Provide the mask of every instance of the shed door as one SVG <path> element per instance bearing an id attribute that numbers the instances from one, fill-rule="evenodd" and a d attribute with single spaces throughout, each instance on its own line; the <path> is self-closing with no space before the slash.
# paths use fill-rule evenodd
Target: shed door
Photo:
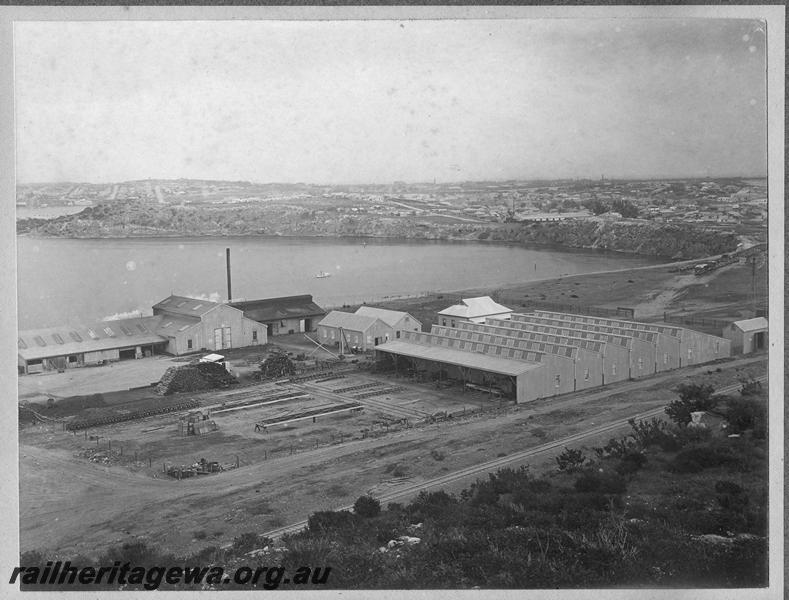
<path id="1" fill-rule="evenodd" d="M 214 347 L 218 350 L 230 347 L 230 327 L 225 327 L 223 328 L 216 328 L 214 331 Z"/>
<path id="2" fill-rule="evenodd" d="M 765 339 L 766 337 L 765 332 L 758 332 L 754 334 L 754 350 L 761 350 L 765 348 L 766 344 Z"/>

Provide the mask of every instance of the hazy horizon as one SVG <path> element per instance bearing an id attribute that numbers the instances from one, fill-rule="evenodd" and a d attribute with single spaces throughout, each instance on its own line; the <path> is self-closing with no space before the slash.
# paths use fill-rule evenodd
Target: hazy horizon
<path id="1" fill-rule="evenodd" d="M 480 181 L 601 179 L 622 180 L 766 177 L 766 69 L 764 23 L 748 19 L 606 18 L 413 21 L 240 21 L 18 22 L 14 28 L 17 177 L 22 185 L 67 182 L 105 184 L 152 179 L 180 179 L 345 185 Z"/>
<path id="2" fill-rule="evenodd" d="M 247 184 L 254 185 L 296 185 L 337 187 L 350 186 L 382 186 L 399 184 L 410 185 L 433 185 L 433 181 L 420 180 L 416 181 L 366 182 L 362 181 L 329 183 L 316 181 L 312 182 L 306 181 L 259 181 L 238 179 L 234 180 L 202 177 L 153 177 L 114 181 L 74 181 L 64 180 L 17 182 L 16 186 L 55 185 L 71 184 L 80 185 L 116 185 L 149 181 L 194 181 Z M 604 181 L 615 182 L 664 181 L 738 179 L 742 180 L 755 179 L 767 179 L 767 173 L 759 175 L 754 174 L 746 175 L 714 175 L 686 177 L 682 176 L 609 177 L 605 177 Z M 453 185 L 469 183 L 495 183 L 518 182 L 528 183 L 541 182 L 566 182 L 570 181 L 585 182 L 602 182 L 601 178 L 579 177 L 562 177 L 548 178 L 535 177 L 531 178 L 512 178 L 436 181 L 435 185 Z"/>

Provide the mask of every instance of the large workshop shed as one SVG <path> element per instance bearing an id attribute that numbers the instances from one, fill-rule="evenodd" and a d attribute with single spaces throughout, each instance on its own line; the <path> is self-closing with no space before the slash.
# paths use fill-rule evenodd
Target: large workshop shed
<path id="1" fill-rule="evenodd" d="M 537 326 L 545 326 L 549 331 L 552 327 L 563 332 L 567 330 L 581 334 L 586 333 L 624 337 L 634 341 L 629 345 L 630 352 L 629 377 L 634 379 L 650 375 L 662 371 L 673 369 L 679 367 L 679 342 L 676 338 L 655 332 L 636 330 L 628 330 L 557 319 L 536 317 L 532 315 L 513 315 L 512 322 L 517 326 L 531 329 Z"/>
<path id="2" fill-rule="evenodd" d="M 401 339 L 376 347 L 376 355 L 383 360 L 386 356 L 404 368 L 410 367 L 428 373 L 483 385 L 488 385 L 493 380 L 498 387 L 510 388 L 517 403 L 574 391 L 575 386 L 574 375 L 575 371 L 573 359 L 543 352 L 530 351 L 519 348 L 480 342 L 475 342 L 428 333 L 406 332 Z M 514 378 L 510 380 L 501 380 L 502 376 Z"/>
<path id="3" fill-rule="evenodd" d="M 731 356 L 731 342 L 724 338 L 685 328 L 660 324 L 646 323 L 631 320 L 615 319 L 537 310 L 536 315 L 567 319 L 588 324 L 632 330 L 651 331 L 670 336 L 678 341 L 679 349 L 678 365 L 681 367 L 704 363 Z"/>
<path id="4" fill-rule="evenodd" d="M 166 352 L 177 355 L 204 350 L 217 350 L 267 344 L 266 325 L 245 317 L 243 311 L 229 305 L 204 300 L 172 295 L 153 306 L 153 315 L 162 317 L 160 325 L 155 332 L 168 340 Z"/>
<path id="5" fill-rule="evenodd" d="M 592 361 L 600 372 L 598 385 L 629 379 L 629 369 L 630 353 L 626 345 L 627 338 L 622 338 L 626 344 L 611 343 L 607 340 L 585 338 L 574 335 L 570 332 L 566 334 L 540 332 L 533 329 L 523 329 L 496 325 L 500 321 L 490 320 L 487 324 L 480 327 L 490 327 L 504 335 L 513 335 L 519 338 L 545 344 L 575 347 L 579 349 L 579 358 L 588 353 L 593 357 Z"/>
<path id="6" fill-rule="evenodd" d="M 139 358 L 166 351 L 167 340 L 155 332 L 160 322 L 160 317 L 143 317 L 139 318 L 99 322 L 89 327 L 71 327 L 65 326 L 31 330 L 23 330 L 18 332 L 18 366 L 20 375 L 55 370 L 60 370 L 128 359 Z"/>
<path id="7" fill-rule="evenodd" d="M 561 357 L 573 359 L 574 365 L 574 389 L 578 390 L 603 385 L 603 365 L 599 342 L 592 342 L 582 346 L 575 344 L 565 344 L 558 341 L 551 341 L 531 339 L 527 332 L 485 324 L 479 324 L 466 322 L 459 324 L 458 330 L 467 333 L 473 334 L 473 340 L 529 350 L 555 354 Z M 434 333 L 441 329 L 450 329 L 437 326 L 433 326 Z"/>

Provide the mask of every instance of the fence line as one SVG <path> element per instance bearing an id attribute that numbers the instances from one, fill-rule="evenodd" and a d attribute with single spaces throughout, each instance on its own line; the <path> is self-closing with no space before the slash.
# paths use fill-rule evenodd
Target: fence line
<path id="1" fill-rule="evenodd" d="M 608 308 L 590 305 L 549 302 L 547 301 L 532 301 L 525 302 L 527 309 L 535 309 L 580 314 L 592 316 L 629 318 L 634 320 L 635 316 L 634 309 L 627 307 Z"/>
<path id="2" fill-rule="evenodd" d="M 706 327 L 723 329 L 725 327 L 730 324 L 730 321 L 716 319 L 688 316 L 672 315 L 664 312 L 663 320 L 664 322 L 684 325 L 694 325 Z"/>

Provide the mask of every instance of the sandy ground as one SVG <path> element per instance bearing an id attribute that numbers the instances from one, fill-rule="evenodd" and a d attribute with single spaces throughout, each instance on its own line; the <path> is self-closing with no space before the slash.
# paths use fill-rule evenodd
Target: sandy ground
<path id="1" fill-rule="evenodd" d="M 148 540 L 183 555 L 209 545 L 220 545 L 247 531 L 263 532 L 304 518 L 311 512 L 345 506 L 363 493 L 388 491 L 533 446 L 665 404 L 674 397 L 670 388 L 692 377 L 723 386 L 748 375 L 762 375 L 765 370 L 764 357 L 722 362 L 720 373 L 710 366 L 689 368 L 643 380 L 627 382 L 593 393 L 580 393 L 497 410 L 435 424 L 395 430 L 379 436 L 310 448 L 309 438 L 320 429 L 333 432 L 356 430 L 381 416 L 367 408 L 360 416 L 332 417 L 264 435 L 253 433 L 245 416 L 221 421 L 222 437 L 189 438 L 185 443 L 198 445 L 201 451 L 231 440 L 230 447 L 243 449 L 244 462 L 239 468 L 200 478 L 176 481 L 157 473 L 157 466 L 137 468 L 132 465 L 105 466 L 74 457 L 75 451 L 97 444 L 51 426 L 34 426 L 20 431 L 21 549 L 50 549 L 57 555 L 93 554 L 110 545 L 136 538 Z M 150 430 L 150 447 L 158 443 L 163 453 L 174 453 L 185 440 L 174 433 L 171 417 L 157 424 L 151 419 L 129 426 L 130 443 L 143 430 L 169 422 L 169 432 Z M 304 439 L 303 449 L 294 453 L 282 452 L 275 458 L 260 461 L 260 450 L 295 435 Z M 423 387 L 437 407 L 442 402 L 456 402 L 456 392 Z M 123 430 L 103 428 L 120 443 Z M 410 391 L 405 391 L 397 400 L 407 405 Z M 149 438 L 141 437 L 141 447 L 149 447 Z M 537 462 L 550 467 L 550 456 Z"/>
<path id="2" fill-rule="evenodd" d="M 172 357 L 158 356 L 135 360 L 130 360 L 98 367 L 89 367 L 70 369 L 60 373 L 55 371 L 38 374 L 19 376 L 18 381 L 18 389 L 19 399 L 35 402 L 45 401 L 51 397 L 57 399 L 62 397 L 110 392 L 145 385 L 160 380 L 167 368 L 183 363 L 175 362 Z"/>

